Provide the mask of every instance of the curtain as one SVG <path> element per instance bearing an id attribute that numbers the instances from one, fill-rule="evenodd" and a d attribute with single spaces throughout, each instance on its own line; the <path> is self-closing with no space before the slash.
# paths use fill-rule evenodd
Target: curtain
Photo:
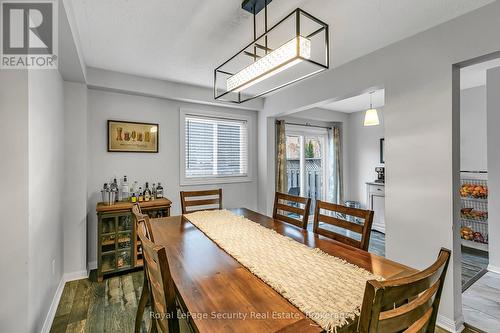
<path id="1" fill-rule="evenodd" d="M 286 126 L 284 120 L 277 120 L 276 123 L 276 192 L 287 193 L 287 172 L 286 159 Z"/>
<path id="2" fill-rule="evenodd" d="M 342 151 L 341 130 L 339 126 L 334 126 L 328 130 L 328 170 L 331 171 L 328 178 L 328 201 L 338 204 L 344 204 L 343 191 L 342 162 Z"/>

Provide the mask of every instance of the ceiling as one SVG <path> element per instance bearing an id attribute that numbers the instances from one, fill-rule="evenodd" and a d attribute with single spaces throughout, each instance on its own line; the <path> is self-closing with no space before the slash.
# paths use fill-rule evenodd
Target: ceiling
<path id="1" fill-rule="evenodd" d="M 370 107 L 370 93 L 365 93 L 356 96 L 341 100 L 330 103 L 320 106 L 321 108 L 326 109 L 347 113 L 351 113 L 366 110 Z M 382 108 L 385 104 L 385 89 L 380 89 L 373 91 L 372 96 L 372 104 L 373 108 Z"/>
<path id="2" fill-rule="evenodd" d="M 500 66 L 500 58 L 492 60 L 486 61 L 481 63 L 466 67 L 461 70 L 460 77 L 461 89 L 466 89 L 486 85 L 486 70 Z"/>
<path id="3" fill-rule="evenodd" d="M 230 57 L 252 40 L 252 19 L 250 14 L 242 10 L 240 0 L 105 0 L 71 0 L 82 51 L 87 66 L 160 79 L 206 86 L 212 86 L 214 68 Z M 271 26 L 298 6 L 330 24 L 331 62 L 334 68 L 373 51 L 444 22 L 489 3 L 493 0 L 292 0 L 274 0 L 269 6 L 269 21 Z"/>

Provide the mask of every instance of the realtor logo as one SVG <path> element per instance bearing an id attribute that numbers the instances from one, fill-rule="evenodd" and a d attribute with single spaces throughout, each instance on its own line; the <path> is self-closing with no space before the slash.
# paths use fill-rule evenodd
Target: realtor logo
<path id="1" fill-rule="evenodd" d="M 1 20 L 1 63 L 0 67 L 4 69 L 50 69 L 57 68 L 57 3 L 54 1 L 35 1 L 30 2 L 18 1 L 1 1 L 1 12 L 0 16 Z"/>

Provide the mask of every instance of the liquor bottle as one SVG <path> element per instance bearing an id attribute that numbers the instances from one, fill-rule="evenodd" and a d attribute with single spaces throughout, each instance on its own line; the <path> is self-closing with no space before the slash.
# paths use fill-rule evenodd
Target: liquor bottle
<path id="1" fill-rule="evenodd" d="M 163 191 L 164 191 L 162 186 L 160 182 L 158 182 L 158 186 L 156 188 L 156 197 L 157 199 L 162 198 L 163 198 Z"/>
<path id="2" fill-rule="evenodd" d="M 130 199 L 132 203 L 136 203 L 137 202 L 137 198 L 135 193 L 132 192 Z"/>
<path id="3" fill-rule="evenodd" d="M 153 183 L 151 191 L 151 200 L 155 200 L 156 198 L 156 188 L 155 183 Z"/>
<path id="4" fill-rule="evenodd" d="M 138 202 L 143 202 L 144 200 L 144 198 L 142 188 L 143 187 L 139 186 L 138 193 Z"/>
<path id="5" fill-rule="evenodd" d="M 128 183 L 126 174 L 123 179 L 122 185 L 122 189 L 121 200 L 124 201 L 128 201 L 129 199 L 129 195 L 130 195 Z"/>
<path id="6" fill-rule="evenodd" d="M 133 192 L 137 194 L 138 192 L 138 182 L 136 181 L 134 181 L 132 185 L 131 192 Z"/>
<path id="7" fill-rule="evenodd" d="M 150 201 L 151 195 L 151 191 L 150 191 L 148 182 L 145 183 L 144 197 L 144 201 Z"/>

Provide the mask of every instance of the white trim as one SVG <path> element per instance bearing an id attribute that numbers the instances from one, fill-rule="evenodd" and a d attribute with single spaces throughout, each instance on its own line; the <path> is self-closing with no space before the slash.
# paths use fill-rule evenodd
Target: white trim
<path id="1" fill-rule="evenodd" d="M 56 311 L 60 301 L 66 282 L 82 279 L 88 278 L 88 273 L 85 269 L 85 271 L 81 271 L 68 273 L 63 274 L 57 288 L 50 306 L 49 310 L 47 314 L 42 328 L 41 333 L 46 333 L 50 332 L 53 321 L 55 317 Z"/>
<path id="2" fill-rule="evenodd" d="M 67 282 L 73 281 L 76 280 L 85 279 L 89 277 L 89 273 L 87 270 L 83 270 L 81 271 L 73 272 L 69 273 L 65 273 L 63 276 L 64 281 Z"/>
<path id="3" fill-rule="evenodd" d="M 460 333 L 465 329 L 463 316 L 461 316 L 458 320 L 454 321 L 442 315 L 438 314 L 437 319 L 436 325 L 445 330 L 451 333 Z"/>
<path id="4" fill-rule="evenodd" d="M 490 264 L 487 267 L 488 271 L 498 274 L 500 274 L 500 267 L 494 266 Z"/>
<path id="5" fill-rule="evenodd" d="M 185 108 L 180 108 L 180 119 L 179 123 L 180 141 L 180 186 L 199 185 L 206 185 L 232 183 L 242 183 L 254 181 L 253 176 L 253 165 L 252 161 L 254 161 L 252 136 L 254 123 L 253 125 L 252 117 L 245 115 L 216 111 Z M 233 176 L 217 177 L 189 178 L 185 177 L 185 119 L 187 115 L 206 117 L 223 118 L 230 120 L 246 121 L 247 125 L 247 176 Z"/>
<path id="6" fill-rule="evenodd" d="M 95 269 L 97 269 L 97 261 L 92 261 L 88 263 L 88 269 L 89 271 Z"/>

